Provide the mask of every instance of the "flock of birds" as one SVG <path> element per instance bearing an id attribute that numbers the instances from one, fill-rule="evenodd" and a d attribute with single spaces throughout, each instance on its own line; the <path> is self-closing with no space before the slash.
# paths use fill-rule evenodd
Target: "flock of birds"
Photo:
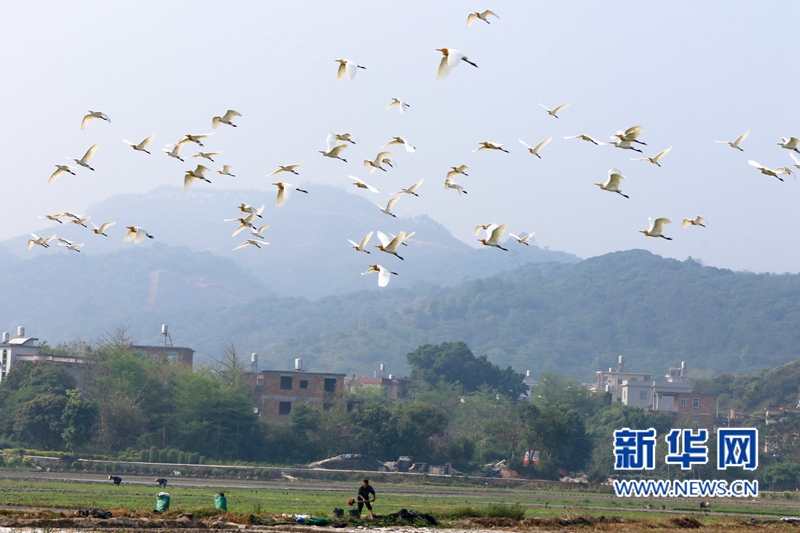
<path id="1" fill-rule="evenodd" d="M 233 250 L 268 244 L 262 234 L 270 226 L 258 224 L 265 206 L 255 207 L 242 202 L 237 208 L 240 215 L 222 221 L 238 223 L 232 237 L 248 229 L 251 235 Z M 98 226 L 91 221 L 92 229 L 86 225 L 91 217 L 66 211 L 40 217 L 62 224 L 76 224 L 91 230 L 96 235 L 107 237 L 106 231 L 117 222 L 109 220 Z M 450 48 L 438 48 L 442 55 L 436 73 L 436 80 L 442 80 L 463 63 L 479 68 L 463 52 Z M 619 149 L 643 153 L 641 147 L 648 145 L 639 139 L 644 129 L 640 124 L 612 135 L 609 144 Z M 325 149 L 318 152 L 323 156 L 348 163 L 342 155 L 349 146 L 357 143 L 351 132 L 328 134 Z M 398 252 L 416 232 L 400 232 L 394 235 L 376 231 L 380 244 L 373 247 L 404 261 Z M 74 175 L 79 166 L 94 172 L 90 163 L 99 147 L 98 141 L 80 158 L 66 157 L 78 166 L 58 164 L 47 182 L 51 183 L 65 173 Z M 485 237 L 477 239 L 484 245 L 508 251 L 501 243 L 508 224 L 489 223 L 476 226 L 475 235 L 485 232 Z M 163 148 L 167 156 L 184 162 L 180 151 L 191 142 L 203 149 L 203 142 L 215 133 L 183 135 L 178 141 Z M 419 196 L 417 191 L 425 180 L 421 179 L 411 185 L 395 192 L 385 205 L 374 204 L 383 213 L 394 218 L 393 208 L 403 195 Z M 378 170 L 385 172 L 397 164 L 391 158 L 393 152 L 385 150 L 362 162 L 371 174 Z M 595 184 L 602 190 L 630 198 L 621 189 L 622 180 L 626 179 L 618 167 L 608 171 L 607 180 Z M 455 179 L 460 175 L 467 176 L 468 166 L 463 165 L 450 167 L 444 182 L 445 189 L 456 190 L 461 197 L 468 192 Z M 283 180 L 271 183 L 277 188 L 276 207 L 283 207 L 296 191 L 306 194 L 310 193 Z M 209 175 L 212 171 L 205 165 L 200 164 L 184 173 L 184 188 L 189 191 L 196 179 L 210 184 Z M 367 68 L 347 59 L 337 59 L 338 66 L 336 75 L 338 80 L 353 80 L 358 72 Z M 649 228 L 641 231 L 645 236 L 673 240 L 664 234 L 664 227 L 672 222 L 667 217 L 649 218 Z M 380 264 L 371 264 L 362 275 L 378 273 L 378 286 L 385 287 L 396 272 Z M 129 225 L 122 241 L 138 243 L 155 237 L 140 226 Z M 777 144 L 790 152 L 796 168 L 800 169 L 800 139 L 792 137 L 783 139 Z M 783 181 L 782 175 L 794 173 L 790 167 L 769 168 L 749 159 L 750 164 L 763 174 Z M 243 114 L 231 109 L 222 115 L 212 117 L 211 124 L 215 131 L 221 124 L 236 128 L 234 121 Z M 414 153 L 417 148 L 400 136 L 391 138 L 381 149 L 400 147 L 408 153 Z M 478 21 L 490 24 L 489 17 L 500 18 L 493 11 L 486 10 L 468 14 L 467 27 Z M 104 112 L 91 111 L 81 120 L 81 131 L 96 119 L 111 123 L 110 117 Z M 369 231 L 359 242 L 349 241 L 355 251 L 370 254 L 369 243 L 375 231 Z M 27 244 L 29 250 L 35 245 L 48 248 L 57 235 L 42 237 L 32 234 Z M 156 136 L 152 134 L 137 144 L 123 139 L 134 151 L 151 154 L 148 148 Z M 484 140 L 473 152 L 498 151 L 509 153 L 503 144 Z M 661 167 L 661 161 L 673 147 L 669 147 L 650 157 L 637 157 L 630 160 L 647 162 Z M 523 141 L 519 141 L 529 153 L 541 159 L 541 151 L 554 139 L 550 137 L 532 147 Z M 297 170 L 304 162 L 282 165 L 266 177 L 282 174 L 300 174 Z M 350 174 L 353 186 L 378 194 L 378 188 Z M 78 253 L 84 244 L 58 237 L 58 245 Z M 398 98 L 392 98 L 386 109 L 396 108 L 405 114 L 412 106 Z M 222 152 L 200 151 L 189 157 L 213 162 Z M 733 141 L 717 141 L 743 152 L 741 145 L 751 131 L 747 131 Z M 541 104 L 548 115 L 557 118 L 570 104 L 566 103 L 551 109 Z M 584 134 L 578 134 L 563 139 L 579 139 L 598 146 L 607 144 Z M 508 234 L 521 245 L 528 245 L 535 233 L 522 235 Z M 706 226 L 702 216 L 684 220 L 681 226 Z M 231 165 L 225 164 L 215 173 L 233 177 Z"/>

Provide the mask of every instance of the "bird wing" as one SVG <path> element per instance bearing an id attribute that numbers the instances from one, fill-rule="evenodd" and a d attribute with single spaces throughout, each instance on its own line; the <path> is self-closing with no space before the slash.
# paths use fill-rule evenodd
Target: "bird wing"
<path id="1" fill-rule="evenodd" d="M 184 177 L 184 187 L 185 191 L 186 191 L 190 190 L 192 183 L 195 178 L 193 175 L 187 173 Z"/>
<path id="2" fill-rule="evenodd" d="M 284 188 L 279 188 L 276 200 L 276 207 L 282 207 L 291 196 L 294 190 L 294 188 L 288 184 L 284 183 Z"/>
<path id="3" fill-rule="evenodd" d="M 394 197 L 388 201 L 386 210 L 388 211 L 392 211 L 391 210 L 394 205 L 399 199 L 400 197 L 398 196 L 396 196 Z"/>
<path id="4" fill-rule="evenodd" d="M 235 117 L 241 117 L 242 115 L 238 112 L 232 109 L 227 111 L 223 117 L 225 120 L 230 121 Z"/>
<path id="5" fill-rule="evenodd" d="M 379 152 L 374 161 L 379 167 L 380 165 L 386 157 L 392 155 L 392 152 L 386 151 L 384 152 Z"/>
<path id="6" fill-rule="evenodd" d="M 448 49 L 447 61 L 448 65 L 451 69 L 459 65 L 461 60 L 467 56 L 457 50 L 453 49 Z"/>
<path id="7" fill-rule="evenodd" d="M 794 154 L 795 153 L 790 152 L 790 155 L 797 165 L 799 169 L 800 167 L 800 158 Z"/>
<path id="8" fill-rule="evenodd" d="M 484 20 L 490 15 L 494 16 L 499 19 L 499 18 L 500 17 L 490 10 L 486 9 L 482 14 L 482 17 Z"/>
<path id="9" fill-rule="evenodd" d="M 348 147 L 348 144 L 342 144 L 336 146 L 332 148 L 329 152 L 333 157 L 338 157 L 338 156 L 344 149 Z"/>
<path id="10" fill-rule="evenodd" d="M 692 220 L 690 219 L 684 219 L 682 223 L 682 228 L 687 228 L 690 224 L 691 226 Z"/>
<path id="11" fill-rule="evenodd" d="M 648 161 L 649 163 L 650 159 L 648 158 L 631 158 L 632 161 Z"/>
<path id="12" fill-rule="evenodd" d="M 279 168 L 268 175 L 265 177 L 270 177 L 277 174 L 284 172 L 284 170 L 283 168 Z"/>
<path id="13" fill-rule="evenodd" d="M 523 141 L 521 140 L 518 141 L 530 150 L 533 150 L 533 148 Z"/>
<path id="14" fill-rule="evenodd" d="M 448 172 L 446 176 L 446 180 L 449 181 L 459 174 L 460 173 L 454 170 L 452 170 Z"/>
<path id="15" fill-rule="evenodd" d="M 695 221 L 699 224 L 706 222 L 704 218 L 700 216 L 697 216 Z"/>
<path id="16" fill-rule="evenodd" d="M 413 192 L 424 182 L 424 178 L 422 179 L 421 179 L 408 188 L 407 190 Z"/>
<path id="17" fill-rule="evenodd" d="M 401 231 L 391 240 L 389 244 L 384 246 L 386 250 L 391 252 L 396 250 L 402 243 L 406 236 L 406 234 Z"/>
<path id="18" fill-rule="evenodd" d="M 156 134 L 152 134 L 149 136 L 140 143 L 139 143 L 138 147 L 139 149 L 143 149 L 147 147 L 154 139 Z"/>
<path id="19" fill-rule="evenodd" d="M 35 244 L 35 240 L 33 239 L 29 239 L 27 244 L 27 248 L 28 250 L 32 249 L 33 245 Z"/>
<path id="20" fill-rule="evenodd" d="M 799 142 L 800 144 L 800 139 L 799 139 L 795 137 L 790 137 L 789 146 L 793 149 L 797 148 L 798 144 Z"/>
<path id="21" fill-rule="evenodd" d="M 477 13 L 471 13 L 468 15 L 467 22 L 467 26 L 471 26 L 472 25 L 474 21 L 478 19 L 478 17 Z"/>
<path id="22" fill-rule="evenodd" d="M 237 250 L 241 248 L 245 247 L 252 244 L 251 243 L 250 240 L 248 240 L 244 242 L 235 247 L 233 250 Z"/>
<path id="23" fill-rule="evenodd" d="M 204 177 L 206 172 L 210 169 L 201 164 L 198 164 L 195 170 L 194 169 L 194 174 L 198 176 L 199 177 Z"/>
<path id="24" fill-rule="evenodd" d="M 631 127 L 626 130 L 623 135 L 623 139 L 621 139 L 629 142 L 634 140 L 642 133 L 643 129 L 643 125 L 638 125 Z"/>
<path id="25" fill-rule="evenodd" d="M 671 222 L 672 221 L 666 218 L 658 218 L 653 221 L 653 228 L 657 233 L 661 233 L 663 230 L 663 226 L 666 224 L 670 224 Z"/>
<path id="26" fill-rule="evenodd" d="M 448 59 L 446 56 L 441 59 L 437 72 L 436 80 L 441 80 L 445 78 L 451 72 L 452 68 L 448 63 Z"/>
<path id="27" fill-rule="evenodd" d="M 81 124 L 81 131 L 85 128 L 89 121 L 95 118 L 92 114 L 87 114 L 87 115 L 83 117 Z"/>
<path id="28" fill-rule="evenodd" d="M 621 179 L 624 179 L 624 176 L 620 174 L 618 170 L 614 169 L 616 170 L 609 171 L 609 177 L 608 182 L 605 186 L 610 187 L 618 188 L 620 184 Z"/>
<path id="29" fill-rule="evenodd" d="M 305 162 L 301 162 L 301 163 L 289 165 L 286 167 L 293 170 L 298 167 L 303 165 L 304 163 Z"/>
<path id="30" fill-rule="evenodd" d="M 532 237 L 535 235 L 535 232 L 534 232 L 527 234 L 522 240 L 522 242 L 526 242 Z"/>
<path id="31" fill-rule="evenodd" d="M 549 138 L 545 140 L 540 143 L 533 149 L 534 153 L 538 153 L 539 150 L 552 141 L 552 137 L 549 137 Z"/>
<path id="32" fill-rule="evenodd" d="M 352 80 L 355 76 L 357 72 L 358 67 L 357 67 L 356 63 L 353 62 L 348 60 L 345 64 L 346 66 L 346 73 L 348 78 Z"/>
<path id="33" fill-rule="evenodd" d="M 216 130 L 221 123 L 220 117 L 215 116 L 215 117 L 212 118 L 212 128 Z"/>
<path id="34" fill-rule="evenodd" d="M 750 131 L 749 129 L 748 131 L 743 134 L 736 139 L 733 144 L 736 146 L 737 146 L 749 135 Z"/>
<path id="35" fill-rule="evenodd" d="M 512 233 L 509 233 L 509 236 L 521 242 L 523 240 L 520 237 Z"/>
<path id="36" fill-rule="evenodd" d="M 657 162 L 673 148 L 671 147 L 668 148 L 658 153 L 653 159 L 653 160 Z"/>
<path id="37" fill-rule="evenodd" d="M 748 160 L 748 163 L 752 166 L 761 169 L 766 168 L 761 165 L 753 160 Z"/>
<path id="38" fill-rule="evenodd" d="M 336 134 L 331 132 L 332 133 L 329 133 L 326 139 L 327 148 L 327 152 L 331 150 L 337 145 L 337 141 Z"/>
<path id="39" fill-rule="evenodd" d="M 576 135 L 574 136 L 565 136 L 564 139 L 568 139 L 583 138 L 583 136 L 581 135 Z"/>
<path id="40" fill-rule="evenodd" d="M 91 160 L 100 144 L 101 143 L 97 142 L 89 148 L 83 157 L 82 160 L 87 163 Z"/>
<path id="41" fill-rule="evenodd" d="M 48 183 L 51 183 L 57 179 L 61 174 L 65 172 L 63 169 L 59 168 L 50 176 L 49 180 L 48 178 Z"/>
<path id="42" fill-rule="evenodd" d="M 507 228 L 507 224 L 503 224 L 496 227 L 491 231 L 491 235 L 488 241 L 494 243 L 499 243 L 499 239 L 501 238 L 502 234 Z"/>
<path id="43" fill-rule="evenodd" d="M 379 270 L 379 276 L 378 281 L 379 287 L 384 287 L 388 285 L 390 278 L 391 280 L 391 275 L 390 271 L 386 268 L 378 264 Z"/>
<path id="44" fill-rule="evenodd" d="M 137 227 L 134 242 L 137 244 L 141 243 L 147 235 L 146 231 L 141 228 Z"/>
<path id="45" fill-rule="evenodd" d="M 389 109 L 393 107 L 397 106 L 401 104 L 401 101 L 395 98 L 392 101 L 387 107 L 386 109 Z"/>
<path id="46" fill-rule="evenodd" d="M 379 240 L 384 247 L 388 246 L 391 241 L 391 240 L 387 235 L 380 231 L 377 231 L 377 236 Z"/>
<path id="47" fill-rule="evenodd" d="M 235 236 L 236 235 L 246 228 L 249 227 L 247 224 L 240 224 L 232 234 L 232 236 Z"/>
<path id="48" fill-rule="evenodd" d="M 109 227 L 115 224 L 117 222 L 113 221 L 111 221 L 102 224 L 99 229 L 99 232 L 102 233 Z"/>
<path id="49" fill-rule="evenodd" d="M 346 75 L 346 71 L 345 62 L 341 61 L 340 60 L 339 65 L 337 71 L 337 79 L 340 80 L 344 79 Z"/>
<path id="50" fill-rule="evenodd" d="M 129 228 L 126 234 L 123 239 L 123 242 L 128 243 L 126 242 L 131 242 L 135 237 L 136 236 L 136 232 L 130 229 Z"/>
<path id="51" fill-rule="evenodd" d="M 58 237 L 59 242 L 64 244 L 69 245 L 73 244 L 72 242 L 64 238 L 60 237 Z"/>
<path id="52" fill-rule="evenodd" d="M 571 104 L 567 103 L 565 104 L 560 105 L 553 110 L 553 114 L 556 114 Z"/>
<path id="53" fill-rule="evenodd" d="M 373 234 L 373 231 L 370 231 L 362 240 L 360 244 L 360 248 L 363 249 L 366 247 L 369 241 Z"/>
<path id="54" fill-rule="evenodd" d="M 269 228 L 269 225 L 263 225 L 256 229 L 253 229 L 252 232 L 253 233 L 259 236 L 261 236 L 261 234 L 264 230 Z"/>

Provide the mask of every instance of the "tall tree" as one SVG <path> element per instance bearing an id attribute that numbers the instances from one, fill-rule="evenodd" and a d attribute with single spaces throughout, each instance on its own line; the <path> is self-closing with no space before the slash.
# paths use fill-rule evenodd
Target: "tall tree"
<path id="1" fill-rule="evenodd" d="M 22 442 L 27 443 L 44 450 L 59 449 L 62 444 L 61 436 L 63 429 L 62 416 L 67 400 L 65 396 L 53 394 L 39 394 L 30 401 L 21 406 L 16 415 L 13 428 L 16 435 Z"/>
<path id="2" fill-rule="evenodd" d="M 80 391 L 76 389 L 66 391 L 68 399 L 62 413 L 62 422 L 64 426 L 62 437 L 67 448 L 75 452 L 80 448 L 90 441 L 93 435 L 92 430 L 99 418 L 99 410 L 96 402 L 83 399 Z"/>

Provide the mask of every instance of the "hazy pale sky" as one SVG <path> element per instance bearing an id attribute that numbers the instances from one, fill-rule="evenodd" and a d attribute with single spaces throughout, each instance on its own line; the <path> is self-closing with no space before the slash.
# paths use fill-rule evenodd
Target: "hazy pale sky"
<path id="1" fill-rule="evenodd" d="M 419 198 L 405 197 L 394 208 L 399 216 L 425 213 L 442 223 L 457 237 L 473 245 L 475 224 L 508 223 L 511 233 L 536 232 L 537 244 L 587 257 L 637 247 L 680 260 L 690 256 L 716 266 L 757 271 L 800 271 L 800 185 L 789 175 L 783 184 L 746 164 L 750 158 L 770 168 L 793 165 L 788 151 L 777 146 L 781 137 L 800 136 L 796 47 L 800 4 L 735 2 L 486 2 L 326 2 L 6 2 L 0 26 L 0 71 L 2 78 L 0 149 L 3 200 L 0 240 L 49 226 L 36 216 L 67 210 L 81 213 L 89 205 L 117 193 L 147 191 L 166 183 L 181 185 L 183 173 L 199 161 L 169 159 L 160 149 L 186 133 L 211 133 L 211 117 L 232 108 L 242 113 L 236 129 L 221 125 L 204 150 L 224 152 L 210 168 L 231 163 L 236 179 L 214 174 L 212 188 L 262 188 L 268 209 L 275 209 L 269 173 L 280 165 L 306 161 L 291 181 L 312 191 L 315 182 L 345 186 L 351 173 L 382 189 L 374 202 L 385 203 L 391 193 L 424 177 Z M 606 142 L 616 131 L 642 123 L 646 157 L 672 145 L 661 167 L 631 160 L 637 153 L 562 137 L 584 133 Z M 398 168 L 370 175 L 361 163 L 397 134 L 418 147 L 413 155 L 393 146 Z M 81 168 L 49 185 L 46 180 L 65 156 L 80 157 L 97 140 L 101 144 L 92 162 L 96 172 Z M 318 155 L 330 131 L 351 131 L 360 143 L 343 151 L 347 164 Z M 480 67 L 458 66 L 443 82 L 434 79 L 442 46 L 459 49 Z M 457 181 L 470 193 L 464 197 L 442 188 L 448 167 L 464 163 L 472 170 Z M 624 198 L 595 187 L 613 166 L 622 169 Z M 674 241 L 644 237 L 648 216 L 672 218 L 665 231 Z M 336 81 L 336 58 L 347 58 L 367 67 L 352 80 Z M 465 26 L 467 14 L 477 8 L 494 10 L 501 18 Z M 121 139 L 138 142 L 155 132 L 150 156 L 132 151 Z M 527 153 L 518 138 L 533 145 L 552 135 L 553 142 L 541 151 L 542 161 Z M 113 123 L 94 120 L 81 132 L 80 121 L 89 109 L 107 112 Z M 472 151 L 484 140 L 504 143 L 511 153 Z M 714 140 L 731 140 L 751 129 L 741 153 Z M 709 227 L 681 229 L 680 220 L 700 214 Z M 406 114 L 385 109 L 393 96 L 412 105 Z M 554 106 L 570 102 L 558 119 L 548 116 L 538 103 Z M 121 224 L 137 224 L 120 220 L 112 238 L 122 238 Z M 188 144 L 181 155 L 190 156 L 198 147 Z"/>

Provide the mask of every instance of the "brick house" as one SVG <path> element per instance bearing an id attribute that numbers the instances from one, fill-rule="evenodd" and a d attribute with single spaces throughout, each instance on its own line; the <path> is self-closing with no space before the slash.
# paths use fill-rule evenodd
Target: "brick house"
<path id="1" fill-rule="evenodd" d="M 140 357 L 149 358 L 161 362 L 167 361 L 171 362 L 175 362 L 192 366 L 194 350 L 190 348 L 184 347 L 163 346 L 131 345 L 126 349 Z"/>
<path id="2" fill-rule="evenodd" d="M 262 370 L 261 372 L 248 374 L 253 393 L 254 404 L 258 410 L 259 416 L 267 420 L 288 420 L 292 407 L 300 404 L 319 409 L 328 409 L 332 407 L 337 399 L 342 397 L 345 374 L 305 372 L 298 369 L 285 371 L 277 370 Z"/>
<path id="3" fill-rule="evenodd" d="M 674 410 L 670 411 L 675 421 L 675 426 L 682 426 L 688 428 L 703 428 L 713 432 L 714 428 L 716 398 L 711 395 L 698 394 L 689 392 L 679 394 L 675 397 Z"/>

